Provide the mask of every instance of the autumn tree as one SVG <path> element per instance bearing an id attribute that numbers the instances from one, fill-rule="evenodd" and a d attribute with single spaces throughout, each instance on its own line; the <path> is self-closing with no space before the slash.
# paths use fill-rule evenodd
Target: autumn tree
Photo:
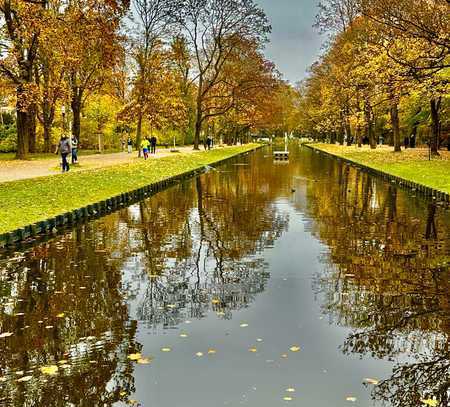
<path id="1" fill-rule="evenodd" d="M 208 119 L 225 114 L 233 105 L 229 105 L 223 109 L 223 104 L 216 105 L 215 102 L 219 102 L 220 97 L 216 97 L 218 88 L 223 84 L 223 74 L 226 63 L 234 52 L 245 42 L 263 43 L 271 29 L 264 11 L 251 0 L 178 0 L 174 9 L 174 21 L 185 37 L 194 58 L 195 75 L 193 79 L 197 87 L 196 102 L 196 112 L 194 142 L 194 148 L 199 149 L 200 135 L 204 124 Z"/>

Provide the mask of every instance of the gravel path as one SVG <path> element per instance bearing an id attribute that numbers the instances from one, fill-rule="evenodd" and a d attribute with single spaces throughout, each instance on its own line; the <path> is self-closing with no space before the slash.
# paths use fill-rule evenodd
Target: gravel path
<path id="1" fill-rule="evenodd" d="M 4 161 L 0 161 L 0 183 L 19 180 L 55 175 L 60 173 L 60 157 L 55 155 L 55 159 L 46 159 L 26 161 L 12 160 Z M 100 155 L 88 155 L 79 157 L 79 165 L 71 166 L 71 171 L 82 171 L 128 163 L 135 162 L 142 160 L 137 157 L 136 151 L 131 154 L 123 153 L 115 153 Z M 157 150 L 157 154 L 148 158 L 152 160 L 175 154 L 170 152 L 170 149 Z M 180 153 L 194 153 L 192 147 L 179 148 Z"/>

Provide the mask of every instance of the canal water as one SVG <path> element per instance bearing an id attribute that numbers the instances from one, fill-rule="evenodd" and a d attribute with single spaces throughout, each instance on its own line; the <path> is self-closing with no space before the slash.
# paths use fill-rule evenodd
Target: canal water
<path id="1" fill-rule="evenodd" d="M 450 231 L 450 211 L 335 160 L 293 145 L 289 163 L 274 163 L 269 148 L 245 156 L 104 218 L 84 224 L 44 242 L 37 242 L 20 250 L 0 253 L 0 406 L 52 406 L 239 407 L 309 406 L 314 407 L 448 405 L 450 312 L 449 289 Z"/>

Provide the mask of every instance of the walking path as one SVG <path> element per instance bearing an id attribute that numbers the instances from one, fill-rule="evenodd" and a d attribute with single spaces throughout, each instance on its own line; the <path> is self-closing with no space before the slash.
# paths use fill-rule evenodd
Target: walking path
<path id="1" fill-rule="evenodd" d="M 0 160 L 0 183 L 19 180 L 55 175 L 60 173 L 60 157 L 55 155 L 55 159 L 42 159 L 29 161 L 9 160 Z M 83 171 L 91 169 L 106 167 L 135 162 L 142 159 L 137 157 L 137 150 L 130 154 L 125 152 L 121 153 L 117 153 L 89 155 L 79 157 L 79 165 L 71 166 L 71 171 Z M 172 155 L 170 149 L 157 150 L 157 154 L 148 159 L 152 160 Z M 180 153 L 194 153 L 192 146 L 179 148 Z"/>

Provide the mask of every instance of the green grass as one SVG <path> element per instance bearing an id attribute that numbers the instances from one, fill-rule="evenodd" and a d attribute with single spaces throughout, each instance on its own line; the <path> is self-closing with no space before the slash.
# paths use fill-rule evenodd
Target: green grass
<path id="1" fill-rule="evenodd" d="M 250 144 L 245 146 L 231 147 L 193 154 L 179 154 L 154 160 L 144 161 L 116 166 L 69 173 L 33 179 L 10 182 L 0 184 L 0 233 L 4 233 L 78 208 L 110 198 L 124 192 L 128 192 L 150 184 L 239 154 L 256 148 L 257 144 Z"/>
<path id="2" fill-rule="evenodd" d="M 402 178 L 406 180 L 431 187 L 444 192 L 450 193 L 450 153 L 447 151 L 440 151 L 441 156 L 433 159 L 429 162 L 428 150 L 424 149 L 409 149 L 400 153 L 394 153 L 391 147 L 383 147 L 375 150 L 371 150 L 367 147 L 359 149 L 355 146 L 350 147 L 325 144 L 312 144 L 313 147 L 332 154 Z"/>

